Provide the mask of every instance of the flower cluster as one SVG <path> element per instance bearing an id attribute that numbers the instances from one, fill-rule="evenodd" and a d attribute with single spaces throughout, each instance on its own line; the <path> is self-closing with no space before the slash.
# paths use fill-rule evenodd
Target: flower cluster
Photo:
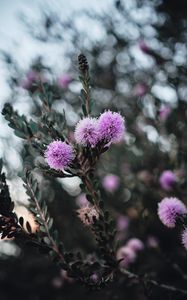
<path id="1" fill-rule="evenodd" d="M 123 137 L 125 129 L 124 118 L 118 113 L 107 111 L 99 116 L 99 119 L 87 117 L 79 121 L 76 126 L 74 136 L 77 144 L 84 146 L 96 147 L 99 142 L 105 144 L 110 142 L 115 143 L 120 141 Z M 75 157 L 75 153 L 72 146 L 62 141 L 57 140 L 50 143 L 47 148 L 44 155 L 47 163 L 52 168 L 56 170 L 63 170 L 67 168 L 72 162 Z M 117 177 L 115 180 L 115 185 L 119 185 Z"/>
<path id="2" fill-rule="evenodd" d="M 138 252 L 144 250 L 144 245 L 142 241 L 140 239 L 136 238 L 130 238 L 127 243 L 123 246 L 118 249 L 116 256 L 117 259 L 120 260 L 120 267 L 123 268 L 128 268 L 130 264 L 134 263 L 137 257 Z"/>
<path id="3" fill-rule="evenodd" d="M 98 142 L 109 143 L 116 143 L 121 141 L 124 135 L 125 127 L 125 125 L 124 118 L 118 113 L 109 110 L 100 115 L 99 119 L 94 118 L 90 118 L 88 117 L 79 121 L 75 129 L 75 139 L 78 144 L 85 146 L 89 146 L 94 147 L 96 146 Z"/>

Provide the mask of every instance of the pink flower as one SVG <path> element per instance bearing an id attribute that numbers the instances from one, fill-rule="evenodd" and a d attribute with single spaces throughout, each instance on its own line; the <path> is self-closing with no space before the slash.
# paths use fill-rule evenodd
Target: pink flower
<path id="1" fill-rule="evenodd" d="M 169 228 L 174 228 L 176 224 L 177 218 L 187 213 L 187 209 L 183 202 L 176 198 L 171 197 L 169 198 L 164 198 L 158 205 L 158 215 L 162 223 Z"/>
<path id="2" fill-rule="evenodd" d="M 172 110 L 170 106 L 166 105 L 162 107 L 159 112 L 159 116 L 161 121 L 165 121 L 168 117 L 170 114 Z"/>
<path id="3" fill-rule="evenodd" d="M 33 70 L 31 70 L 26 74 L 26 78 L 21 82 L 21 87 L 25 89 L 30 89 L 33 83 L 39 80 L 40 79 L 40 75 L 37 71 Z"/>
<path id="4" fill-rule="evenodd" d="M 60 76 L 57 81 L 58 82 L 58 86 L 62 88 L 67 88 L 72 81 L 72 77 L 68 74 L 64 74 Z"/>
<path id="5" fill-rule="evenodd" d="M 84 146 L 88 146 L 95 147 L 98 141 L 99 136 L 98 132 L 98 128 L 97 119 L 88 117 L 79 121 L 76 126 L 74 135 L 77 143 Z"/>
<path id="6" fill-rule="evenodd" d="M 185 249 L 187 250 L 187 228 L 185 228 L 185 229 L 182 233 L 182 237 L 181 235 L 182 239 L 182 243 Z"/>
<path id="7" fill-rule="evenodd" d="M 176 182 L 176 175 L 170 170 L 165 170 L 161 175 L 159 179 L 159 182 L 162 188 L 167 191 L 171 190 L 173 186 Z"/>
<path id="8" fill-rule="evenodd" d="M 117 219 L 117 230 L 120 231 L 124 231 L 128 229 L 129 223 L 129 218 L 126 216 L 120 215 Z"/>
<path id="9" fill-rule="evenodd" d="M 50 167 L 57 170 L 62 170 L 68 167 L 72 162 L 75 157 L 75 155 L 72 146 L 67 144 L 67 143 L 58 140 L 50 143 L 47 148 L 44 155 L 47 162 Z"/>
<path id="10" fill-rule="evenodd" d="M 134 92 L 135 96 L 142 97 L 147 93 L 148 88 L 146 84 L 140 83 L 141 84 L 137 84 L 134 89 Z"/>
<path id="11" fill-rule="evenodd" d="M 77 210 L 78 216 L 83 223 L 87 226 L 91 225 L 92 223 L 93 225 L 94 219 L 94 218 L 98 219 L 99 217 L 99 215 L 97 211 L 94 206 L 87 206 L 83 207 Z"/>
<path id="12" fill-rule="evenodd" d="M 133 249 L 130 248 L 126 246 L 123 246 L 119 248 L 116 255 L 117 260 L 124 259 L 120 262 L 119 266 L 122 268 L 128 268 L 130 264 L 134 263 L 136 259 L 136 254 Z"/>
<path id="13" fill-rule="evenodd" d="M 144 245 L 142 241 L 140 239 L 136 238 L 132 238 L 127 242 L 126 246 L 130 248 L 134 251 L 135 251 L 135 253 L 139 251 L 142 251 L 144 249 Z"/>
<path id="14" fill-rule="evenodd" d="M 119 142 L 123 139 L 125 130 L 125 122 L 123 117 L 118 113 L 108 110 L 101 114 L 98 121 L 98 128 L 100 136 L 100 140 L 102 140 L 108 143 L 110 142 L 115 143 Z"/>
<path id="15" fill-rule="evenodd" d="M 105 190 L 111 193 L 115 192 L 119 187 L 120 182 L 120 178 L 116 175 L 112 174 L 108 174 L 103 178 L 102 183 L 102 184 Z"/>
<path id="16" fill-rule="evenodd" d="M 89 203 L 87 199 L 85 194 L 81 193 L 83 194 L 81 194 L 76 198 L 76 202 L 79 207 L 84 207 L 89 205 Z"/>

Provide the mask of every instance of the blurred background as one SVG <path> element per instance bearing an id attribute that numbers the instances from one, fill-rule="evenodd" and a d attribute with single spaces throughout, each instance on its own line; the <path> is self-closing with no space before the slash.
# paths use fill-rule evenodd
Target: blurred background
<path id="1" fill-rule="evenodd" d="M 106 109 L 119 111 L 125 116 L 127 131 L 123 142 L 104 154 L 96 172 L 99 180 L 102 196 L 113 216 L 118 230 L 117 240 L 119 247 L 125 245 L 130 238 L 135 237 L 142 241 L 144 249 L 128 268 L 140 274 L 150 274 L 154 279 L 185 288 L 187 265 L 186 252 L 180 242 L 180 233 L 176 230 L 170 231 L 162 225 L 157 216 L 157 203 L 165 196 L 176 196 L 187 204 L 187 50 L 187 5 L 185 0 L 126 0 L 116 1 L 112 0 L 94 1 L 78 0 L 28 1 L 24 0 L 12 1 L 0 0 L 0 111 L 8 101 L 21 115 L 37 120 L 40 109 L 40 103 L 37 85 L 41 81 L 46 84 L 53 97 L 53 109 L 60 114 L 65 110 L 68 128 L 67 135 L 73 141 L 73 131 L 81 110 L 79 95 L 81 87 L 78 77 L 77 56 L 81 53 L 86 54 L 90 67 L 92 95 L 95 102 L 93 113 L 96 117 Z M 1 241 L 0 246 L 0 299 L 13 299 L 15 295 L 21 299 L 72 299 L 76 296 L 88 297 L 84 290 L 53 265 L 48 258 L 26 245 L 21 245 L 11 241 Z M 85 198 L 79 187 L 79 178 L 55 180 L 38 173 L 42 191 L 67 249 L 81 249 L 88 260 L 95 252 L 95 245 L 88 231 L 82 224 L 76 215 L 76 210 L 83 205 Z M 36 152 L 28 146 L 24 140 L 15 135 L 5 119 L 7 113 L 5 109 L 0 118 L 0 155 L 3 159 L 12 198 L 16 203 L 17 213 L 33 220 L 27 209 L 27 198 L 19 175 L 26 163 L 34 167 L 40 158 Z M 128 286 L 122 277 L 117 283 L 99 293 L 89 295 L 90 298 L 121 299 L 126 295 L 127 299 L 172 299 L 167 295 L 155 290 L 147 297 L 141 289 Z M 165 171 L 170 171 L 172 180 L 163 183 L 161 177 Z M 177 295 L 174 299 L 186 299 Z"/>

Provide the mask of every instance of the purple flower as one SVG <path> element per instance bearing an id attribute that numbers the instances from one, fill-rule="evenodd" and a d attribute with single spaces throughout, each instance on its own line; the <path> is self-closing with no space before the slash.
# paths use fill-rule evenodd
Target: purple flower
<path id="1" fill-rule="evenodd" d="M 176 182 L 176 176 L 171 170 L 168 170 L 164 171 L 161 175 L 159 179 L 160 184 L 163 189 L 167 191 L 171 190 L 173 186 Z"/>
<path id="2" fill-rule="evenodd" d="M 128 229 L 129 225 L 129 218 L 126 216 L 120 215 L 117 219 L 117 230 L 120 231 L 126 231 Z"/>
<path id="3" fill-rule="evenodd" d="M 146 94 L 148 89 L 147 85 L 143 83 L 140 83 L 136 85 L 134 89 L 134 92 L 135 96 L 142 97 Z"/>
<path id="4" fill-rule="evenodd" d="M 63 88 L 67 88 L 72 81 L 72 77 L 68 74 L 64 74 L 60 76 L 57 81 L 59 86 L 59 87 Z"/>
<path id="5" fill-rule="evenodd" d="M 75 156 L 72 146 L 71 146 L 64 142 L 58 140 L 50 143 L 47 148 L 44 155 L 47 162 L 50 167 L 57 170 L 62 170 L 66 168 L 70 165 L 73 160 Z"/>
<path id="6" fill-rule="evenodd" d="M 117 113 L 109 110 L 100 115 L 100 116 L 98 120 L 98 128 L 100 136 L 100 140 L 103 140 L 108 143 L 111 142 L 115 143 L 120 142 L 123 138 L 125 130 L 125 122 L 123 117 L 118 113 Z"/>
<path id="7" fill-rule="evenodd" d="M 97 273 L 95 271 L 90 277 L 91 283 L 92 281 L 95 285 L 99 280 L 99 277 Z"/>
<path id="8" fill-rule="evenodd" d="M 84 207 L 89 205 L 89 203 L 86 197 L 86 194 L 82 193 L 76 198 L 76 204 L 80 207 Z"/>
<path id="9" fill-rule="evenodd" d="M 158 205 L 158 215 L 162 223 L 169 228 L 174 228 L 176 224 L 176 221 L 178 217 L 182 216 L 187 213 L 187 209 L 183 202 L 176 198 L 171 197 L 169 198 L 164 198 Z"/>
<path id="10" fill-rule="evenodd" d="M 77 143 L 84 146 L 88 146 L 95 147 L 98 141 L 99 136 L 98 132 L 98 128 L 97 119 L 93 118 L 88 118 L 88 117 L 79 121 L 76 126 L 74 135 Z"/>
<path id="11" fill-rule="evenodd" d="M 121 268 L 128 268 L 130 264 L 135 262 L 136 258 L 136 254 L 132 248 L 125 246 L 123 246 L 119 248 L 116 255 L 117 261 L 118 259 L 119 261 L 120 259 L 121 261 L 119 265 Z M 122 260 L 121 259 L 124 259 Z"/>
<path id="12" fill-rule="evenodd" d="M 159 112 L 159 116 L 161 121 L 165 121 L 168 117 L 170 114 L 172 110 L 170 106 L 166 105 L 165 106 L 161 108 Z"/>
<path id="13" fill-rule="evenodd" d="M 39 80 L 40 76 L 38 72 L 34 70 L 30 70 L 26 75 L 26 77 L 21 83 L 21 87 L 25 89 L 30 89 L 33 83 Z"/>
<path id="14" fill-rule="evenodd" d="M 187 229 L 186 227 L 182 233 L 182 237 L 181 235 L 182 241 L 182 243 L 185 249 L 187 250 Z"/>
<path id="15" fill-rule="evenodd" d="M 136 238 L 132 238 L 127 242 L 126 246 L 130 248 L 134 251 L 135 251 L 135 253 L 139 251 L 142 251 L 144 249 L 144 245 L 142 241 L 140 239 Z"/>
<path id="16" fill-rule="evenodd" d="M 113 192 L 115 192 L 118 188 L 120 183 L 120 179 L 117 175 L 111 174 L 109 174 L 105 176 L 102 181 L 102 184 L 105 190 L 112 193 Z"/>

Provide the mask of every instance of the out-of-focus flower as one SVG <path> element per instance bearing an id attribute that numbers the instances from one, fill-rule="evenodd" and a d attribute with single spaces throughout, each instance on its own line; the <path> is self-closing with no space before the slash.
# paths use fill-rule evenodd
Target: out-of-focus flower
<path id="1" fill-rule="evenodd" d="M 134 263 L 136 259 L 136 254 L 132 248 L 125 246 L 123 246 L 119 248 L 116 255 L 117 260 L 124 259 L 120 262 L 119 266 L 122 268 L 128 268 L 130 264 Z"/>
<path id="2" fill-rule="evenodd" d="M 83 193 L 81 193 L 76 199 L 76 204 L 80 207 L 84 207 L 89 205 L 89 203 L 87 199 L 85 194 Z"/>
<path id="3" fill-rule="evenodd" d="M 67 74 L 63 74 L 60 76 L 59 77 L 57 81 L 59 87 L 63 88 L 67 88 L 72 81 L 72 79 L 71 75 Z"/>
<path id="4" fill-rule="evenodd" d="M 118 113 L 108 110 L 101 114 L 98 120 L 98 128 L 100 136 L 100 140 L 102 140 L 106 142 L 107 143 L 111 142 L 113 143 L 117 143 L 121 141 L 123 139 L 125 131 L 125 122 L 123 117 Z"/>
<path id="5" fill-rule="evenodd" d="M 105 190 L 111 193 L 115 192 L 119 187 L 120 183 L 120 178 L 116 175 L 112 174 L 108 174 L 103 178 L 102 183 L 102 184 Z"/>
<path id="6" fill-rule="evenodd" d="M 147 85 L 143 83 L 141 83 L 137 84 L 134 88 L 134 95 L 140 97 L 142 97 L 147 93 L 148 89 Z"/>
<path id="7" fill-rule="evenodd" d="M 129 218 L 126 216 L 120 215 L 119 217 L 118 215 L 117 221 L 117 225 L 116 223 L 117 227 L 117 230 L 120 231 L 124 231 L 128 229 L 129 225 Z"/>
<path id="8" fill-rule="evenodd" d="M 186 229 L 182 232 L 182 236 L 181 237 L 182 243 L 185 249 L 187 250 L 187 228 L 184 228 Z"/>
<path id="9" fill-rule="evenodd" d="M 161 107 L 159 111 L 159 117 L 161 121 L 165 121 L 168 117 L 172 111 L 171 107 L 167 105 L 166 105 L 162 107 Z"/>
<path id="10" fill-rule="evenodd" d="M 159 242 L 157 238 L 153 236 L 149 236 L 147 239 L 147 246 L 150 248 L 158 248 L 159 246 Z"/>
<path id="11" fill-rule="evenodd" d="M 142 241 L 140 239 L 136 238 L 132 238 L 130 239 L 129 239 L 126 245 L 127 247 L 133 249 L 131 250 L 135 251 L 135 253 L 139 251 L 142 251 L 144 249 L 144 245 Z"/>
<path id="12" fill-rule="evenodd" d="M 88 118 L 88 117 L 79 121 L 76 126 L 74 135 L 77 143 L 84 146 L 88 146 L 95 147 L 98 141 L 99 137 L 97 121 L 97 119 L 93 118 Z"/>
<path id="13" fill-rule="evenodd" d="M 161 175 L 159 179 L 159 182 L 162 188 L 167 191 L 171 190 L 174 184 L 176 183 L 177 179 L 175 174 L 170 170 L 165 170 Z"/>
<path id="14" fill-rule="evenodd" d="M 47 148 L 44 155 L 47 162 L 50 167 L 57 170 L 62 170 L 68 167 L 72 162 L 75 157 L 75 155 L 72 146 L 67 144 L 67 143 L 58 140 L 50 143 Z"/>
<path id="15" fill-rule="evenodd" d="M 95 285 L 99 280 L 99 277 L 97 273 L 95 271 L 90 277 L 91 283 L 92 281 Z"/>
<path id="16" fill-rule="evenodd" d="M 31 70 L 26 74 L 26 78 L 21 82 L 21 87 L 25 89 L 30 89 L 33 83 L 38 81 L 40 79 L 40 75 L 37 71 L 33 70 Z"/>
<path id="17" fill-rule="evenodd" d="M 87 207 L 83 207 L 77 210 L 78 216 L 83 223 L 88 226 L 92 224 L 94 220 L 94 218 L 98 219 L 99 217 L 99 215 L 97 211 L 94 206 L 85 206 Z"/>
<path id="18" fill-rule="evenodd" d="M 158 215 L 162 223 L 169 228 L 174 228 L 176 224 L 177 218 L 187 213 L 187 209 L 183 202 L 180 200 L 179 199 L 170 197 L 171 198 L 164 198 L 158 205 Z"/>

